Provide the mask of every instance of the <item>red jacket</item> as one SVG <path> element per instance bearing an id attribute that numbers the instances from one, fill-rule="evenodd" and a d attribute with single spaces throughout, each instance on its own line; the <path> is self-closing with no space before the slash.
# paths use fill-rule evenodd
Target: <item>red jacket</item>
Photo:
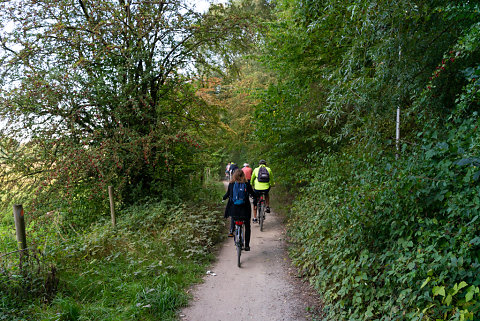
<path id="1" fill-rule="evenodd" d="M 250 180 L 252 175 L 253 169 L 250 167 L 243 167 L 242 170 L 244 173 L 247 180 Z"/>

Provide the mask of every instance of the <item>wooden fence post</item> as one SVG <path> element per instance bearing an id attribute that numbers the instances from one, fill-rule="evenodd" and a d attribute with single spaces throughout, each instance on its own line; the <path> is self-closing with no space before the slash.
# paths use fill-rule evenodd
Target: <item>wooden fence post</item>
<path id="1" fill-rule="evenodd" d="M 117 226 L 116 225 L 116 222 L 114 206 L 113 189 L 113 187 L 112 186 L 108 186 L 108 191 L 109 195 L 110 205 L 111 219 L 113 227 Z"/>
<path id="2" fill-rule="evenodd" d="M 15 221 L 16 235 L 18 246 L 20 250 L 24 250 L 27 248 L 26 243 L 26 237 L 25 226 L 24 213 L 23 206 L 21 205 L 14 205 L 13 208 L 14 219 Z"/>

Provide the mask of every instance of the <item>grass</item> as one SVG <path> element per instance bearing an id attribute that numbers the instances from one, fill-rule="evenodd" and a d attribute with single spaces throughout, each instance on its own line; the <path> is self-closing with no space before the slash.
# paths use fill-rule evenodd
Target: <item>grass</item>
<path id="1" fill-rule="evenodd" d="M 49 302 L 42 302 L 41 298 L 32 298 L 24 299 L 12 304 L 12 300 L 5 302 L 0 301 L 0 320 L 177 320 L 176 311 L 188 303 L 189 297 L 186 293 L 186 289 L 195 282 L 199 282 L 204 274 L 207 264 L 213 259 L 212 250 L 221 237 L 224 225 L 222 212 L 215 203 L 223 192 L 223 185 L 217 184 L 210 193 L 206 194 L 203 200 L 197 200 L 195 205 L 173 205 L 164 201 L 150 200 L 118 213 L 117 228 L 113 229 L 108 221 L 98 223 L 86 231 L 57 236 L 59 229 L 51 227 L 53 232 L 50 236 L 37 236 L 41 244 L 48 244 L 43 249 L 43 253 L 56 265 L 57 275 L 60 280 L 57 295 Z M 49 231 L 43 227 L 42 231 Z"/>

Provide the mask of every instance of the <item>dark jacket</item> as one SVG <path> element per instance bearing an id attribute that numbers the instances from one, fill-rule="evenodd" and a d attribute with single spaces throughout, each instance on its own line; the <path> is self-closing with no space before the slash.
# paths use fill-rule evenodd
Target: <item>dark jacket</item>
<path id="1" fill-rule="evenodd" d="M 246 185 L 247 189 L 246 199 L 243 205 L 235 205 L 232 200 L 233 196 L 233 189 L 234 183 L 229 183 L 228 188 L 223 198 L 224 200 L 228 198 L 228 202 L 225 209 L 224 218 L 231 217 L 238 217 L 246 219 L 251 219 L 251 206 L 249 198 L 249 195 L 255 198 L 257 197 L 251 186 L 247 181 Z"/>
<path id="2" fill-rule="evenodd" d="M 229 170 L 231 171 L 229 172 L 233 174 L 235 171 L 236 170 L 238 170 L 239 169 L 237 165 L 234 163 L 233 162 L 230 166 Z"/>

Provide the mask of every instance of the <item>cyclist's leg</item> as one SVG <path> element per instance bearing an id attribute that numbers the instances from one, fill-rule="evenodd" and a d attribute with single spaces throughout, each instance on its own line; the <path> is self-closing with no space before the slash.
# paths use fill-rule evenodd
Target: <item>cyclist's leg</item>
<path id="1" fill-rule="evenodd" d="M 230 227 L 229 237 L 233 237 L 233 234 L 235 230 L 235 223 L 233 217 L 229 217 L 231 218 Z"/>
<path id="2" fill-rule="evenodd" d="M 257 208 L 258 198 L 256 197 L 254 197 L 253 202 L 253 220 L 256 221 L 257 219 Z M 253 191 L 257 194 L 259 192 L 256 190 Z"/>
<path id="3" fill-rule="evenodd" d="M 251 234 L 251 228 L 250 219 L 246 219 L 248 220 L 245 220 L 245 246 L 247 251 L 249 250 L 249 246 Z"/>
<path id="4" fill-rule="evenodd" d="M 265 197 L 267 212 L 268 214 L 270 211 L 270 200 L 269 193 L 270 189 L 269 187 L 266 191 L 265 189 Z"/>

